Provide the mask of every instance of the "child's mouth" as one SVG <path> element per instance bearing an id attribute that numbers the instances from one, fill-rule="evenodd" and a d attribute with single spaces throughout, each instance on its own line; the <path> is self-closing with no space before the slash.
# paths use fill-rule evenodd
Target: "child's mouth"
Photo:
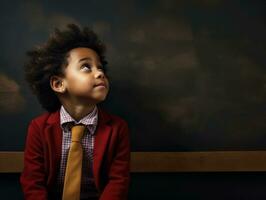
<path id="1" fill-rule="evenodd" d="M 94 87 L 102 87 L 106 88 L 106 84 L 103 82 L 100 83 L 95 85 Z"/>

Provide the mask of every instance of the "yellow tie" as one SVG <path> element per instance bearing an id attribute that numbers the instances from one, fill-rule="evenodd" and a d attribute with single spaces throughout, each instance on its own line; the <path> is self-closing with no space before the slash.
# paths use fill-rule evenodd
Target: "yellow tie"
<path id="1" fill-rule="evenodd" d="M 69 150 L 67 163 L 64 182 L 63 198 L 61 199 L 66 200 L 80 200 L 81 174 L 82 176 L 82 159 L 83 153 L 82 146 L 80 142 L 83 136 L 85 130 L 85 126 L 80 124 L 73 126 L 71 130 L 72 134 L 70 148 Z"/>

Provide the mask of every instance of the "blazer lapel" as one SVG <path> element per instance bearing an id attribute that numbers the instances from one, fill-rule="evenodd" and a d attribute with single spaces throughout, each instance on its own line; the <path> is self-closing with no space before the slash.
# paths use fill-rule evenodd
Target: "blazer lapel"
<path id="1" fill-rule="evenodd" d="M 54 178 L 56 178 L 57 169 L 58 169 L 60 165 L 62 146 L 62 130 L 60 124 L 60 115 L 59 111 L 58 111 L 51 114 L 47 121 L 47 126 L 45 130 L 45 134 L 48 142 L 49 153 L 49 157 L 50 161 L 51 162 L 49 167 L 50 169 L 48 180 L 48 182 L 52 183 Z"/>
<path id="2" fill-rule="evenodd" d="M 108 144 L 109 139 L 111 134 L 111 127 L 108 123 L 108 122 L 110 119 L 110 117 L 104 111 L 99 108 L 98 119 L 98 125 L 96 129 L 95 136 L 94 150 L 93 159 L 94 157 L 93 166 L 93 171 L 95 180 L 95 184 L 97 188 L 100 188 L 100 170 L 104 155 L 104 153 Z"/>

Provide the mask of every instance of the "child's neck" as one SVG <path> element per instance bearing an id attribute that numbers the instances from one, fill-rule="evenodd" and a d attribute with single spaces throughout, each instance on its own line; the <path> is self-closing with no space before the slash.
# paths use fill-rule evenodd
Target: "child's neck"
<path id="1" fill-rule="evenodd" d="M 75 121 L 78 121 L 87 115 L 92 112 L 96 105 L 95 104 L 91 105 L 85 105 L 87 106 L 81 105 L 75 105 L 63 104 L 63 105 L 66 110 Z"/>

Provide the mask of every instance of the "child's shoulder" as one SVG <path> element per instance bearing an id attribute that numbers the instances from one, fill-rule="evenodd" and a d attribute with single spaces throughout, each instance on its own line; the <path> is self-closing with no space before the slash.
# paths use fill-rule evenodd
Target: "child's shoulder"
<path id="1" fill-rule="evenodd" d="M 100 109 L 100 117 L 102 117 L 100 125 L 103 121 L 107 122 L 109 126 L 111 126 L 113 128 L 113 132 L 118 134 L 113 134 L 116 135 L 120 135 L 122 137 L 128 137 L 129 133 L 129 127 L 127 121 L 121 117 L 117 115 L 104 110 Z"/>
<path id="2" fill-rule="evenodd" d="M 31 123 L 33 123 L 39 126 L 41 126 L 47 123 L 48 120 L 52 117 L 60 114 L 59 113 L 58 111 L 55 112 L 45 112 L 35 117 L 31 120 Z M 60 116 L 56 116 L 58 117 Z"/>
<path id="3" fill-rule="evenodd" d="M 127 125 L 127 121 L 121 117 L 115 114 L 111 113 L 110 112 L 105 110 L 105 109 L 100 108 L 100 111 L 103 116 L 108 120 L 109 120 L 113 123 L 117 123 Z"/>

